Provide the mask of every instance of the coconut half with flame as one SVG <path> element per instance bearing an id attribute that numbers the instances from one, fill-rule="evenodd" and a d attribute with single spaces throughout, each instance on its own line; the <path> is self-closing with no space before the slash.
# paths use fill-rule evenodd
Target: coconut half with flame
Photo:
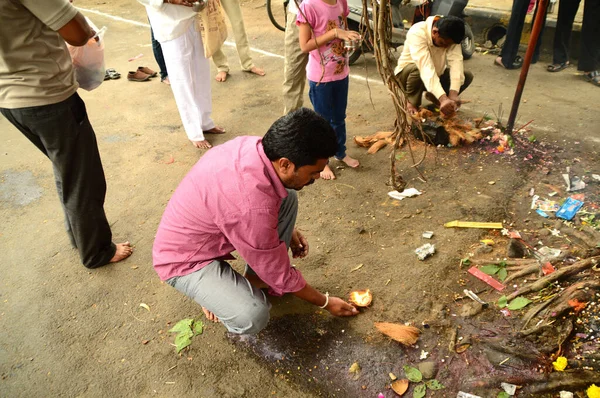
<path id="1" fill-rule="evenodd" d="M 349 302 L 357 307 L 368 307 L 371 303 L 373 298 L 371 293 L 369 289 L 364 290 L 354 291 L 350 293 Z"/>

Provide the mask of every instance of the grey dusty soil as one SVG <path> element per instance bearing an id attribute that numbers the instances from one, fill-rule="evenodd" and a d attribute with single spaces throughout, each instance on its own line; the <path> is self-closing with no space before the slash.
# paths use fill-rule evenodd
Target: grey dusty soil
<path id="1" fill-rule="evenodd" d="M 92 271 L 83 268 L 65 233 L 49 161 L 4 119 L 0 120 L 0 315 L 0 396 L 166 396 L 245 397 L 377 396 L 378 391 L 393 396 L 385 387 L 391 370 L 400 376 L 402 364 L 417 363 L 422 348 L 438 362 L 445 358 L 446 330 L 435 323 L 450 325 L 459 306 L 451 299 L 466 286 L 476 291 L 486 287 L 459 268 L 459 262 L 488 231 L 445 229 L 443 223 L 453 220 L 512 222 L 520 229 L 540 228 L 538 216 L 527 214 L 529 188 L 547 190 L 546 184 L 563 187 L 559 171 L 570 164 L 575 173 L 600 172 L 599 89 L 584 81 L 572 68 L 557 74 L 548 74 L 543 63 L 532 66 L 517 125 L 533 120 L 530 126 L 538 140 L 554 146 L 537 148 L 556 156 L 552 163 L 543 163 L 533 149 L 534 160 L 495 154 L 477 145 L 467 148 L 428 150 L 422 169 L 429 182 L 419 181 L 406 149 L 400 151 L 399 167 L 410 186 L 421 190 L 424 195 L 399 202 L 388 198 L 389 159 L 387 150 L 371 156 L 353 144 L 351 137 L 392 129 L 393 108 L 369 55 L 353 66 L 347 120 L 349 153 L 362 161 L 359 170 L 336 169 L 337 181 L 321 181 L 301 191 L 298 225 L 310 241 L 310 257 L 294 262 L 314 287 L 344 298 L 352 290 L 370 288 L 375 298 L 372 306 L 353 319 L 338 319 L 290 296 L 273 299 L 272 323 L 260 336 L 242 341 L 227 336 L 222 326 L 211 323 L 182 355 L 176 355 L 168 329 L 181 318 L 201 316 L 199 306 L 159 280 L 152 267 L 151 246 L 163 209 L 181 179 L 202 154 L 187 141 L 169 87 L 156 81 L 137 83 L 126 81 L 125 74 L 143 64 L 155 69 L 148 27 L 127 22 L 147 23 L 144 8 L 134 1 L 101 2 L 85 0 L 76 5 L 125 19 L 86 13 L 99 26 L 106 25 L 106 64 L 124 75 L 91 92 L 81 92 L 98 139 L 108 185 L 105 209 L 117 243 L 129 239 L 136 247 L 129 260 Z M 262 0 L 244 1 L 243 10 L 251 45 L 268 53 L 252 52 L 256 63 L 268 72 L 264 78 L 240 72 L 234 47 L 225 47 L 233 71 L 226 84 L 212 83 L 213 117 L 229 134 L 211 137 L 215 145 L 239 135 L 262 135 L 282 112 L 283 33 L 270 26 Z M 473 100 L 461 110 L 469 118 L 497 112 L 501 103 L 507 116 L 519 73 L 493 67 L 493 57 L 477 54 L 465 66 L 475 73 L 475 81 L 464 97 Z M 424 330 L 419 349 L 402 349 L 374 331 L 373 321 L 412 322 L 418 326 L 431 319 L 432 327 Z M 437 254 L 421 263 L 412 251 L 427 241 L 420 236 L 426 230 L 433 231 Z M 463 375 L 448 368 L 442 374 L 449 388 L 434 396 L 455 396 Z M 357 381 L 346 370 L 357 360 L 364 370 Z M 504 257 L 504 245 L 498 244 L 493 255 Z M 425 148 L 417 143 L 415 153 L 419 157 Z M 483 295 L 491 301 L 498 297 L 490 292 Z M 140 53 L 144 56 L 130 63 L 128 59 Z M 472 368 L 471 376 L 486 374 Z M 359 78 L 369 75 L 369 84 Z"/>

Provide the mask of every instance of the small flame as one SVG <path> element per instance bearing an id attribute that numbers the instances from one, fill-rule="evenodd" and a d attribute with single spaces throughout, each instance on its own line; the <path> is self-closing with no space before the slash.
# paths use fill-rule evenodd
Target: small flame
<path id="1" fill-rule="evenodd" d="M 350 293 L 350 297 L 349 301 L 358 307 L 366 307 L 370 305 L 372 301 L 372 295 L 369 289 L 361 291 L 354 291 Z"/>

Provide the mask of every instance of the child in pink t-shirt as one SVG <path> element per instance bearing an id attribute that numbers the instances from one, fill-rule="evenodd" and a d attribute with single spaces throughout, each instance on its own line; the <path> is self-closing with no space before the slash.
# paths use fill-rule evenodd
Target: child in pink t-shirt
<path id="1" fill-rule="evenodd" d="M 360 35 L 356 32 L 347 30 L 347 18 L 348 12 L 347 0 L 305 0 L 301 3 L 296 23 L 299 27 L 299 39 L 302 52 L 310 52 L 307 68 L 307 77 L 309 81 L 309 96 L 314 110 L 328 121 L 336 132 L 338 144 L 338 150 L 335 157 L 354 169 L 359 166 L 359 161 L 346 154 L 346 129 L 345 122 L 348 92 L 348 79 L 349 71 L 347 51 L 344 46 L 344 40 L 360 40 Z M 336 179 L 331 167 L 326 166 L 320 176 L 324 179 Z"/>

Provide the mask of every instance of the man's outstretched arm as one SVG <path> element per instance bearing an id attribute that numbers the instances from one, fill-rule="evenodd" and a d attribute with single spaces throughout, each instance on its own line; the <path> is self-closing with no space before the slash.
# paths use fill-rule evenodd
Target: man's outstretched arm
<path id="1" fill-rule="evenodd" d="M 313 304 L 321 307 L 327 303 L 325 309 L 335 316 L 353 316 L 359 313 L 355 307 L 341 299 L 337 297 L 331 297 L 327 298 L 326 296 L 315 289 L 307 283 L 301 290 L 292 293 L 297 297 Z"/>

